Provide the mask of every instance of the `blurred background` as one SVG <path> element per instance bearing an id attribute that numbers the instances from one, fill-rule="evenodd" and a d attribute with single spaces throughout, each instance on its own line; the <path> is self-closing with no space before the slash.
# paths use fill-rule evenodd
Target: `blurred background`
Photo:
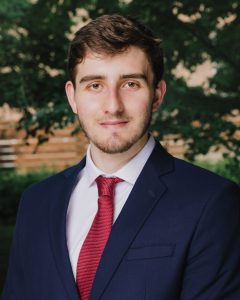
<path id="1" fill-rule="evenodd" d="M 66 61 L 68 45 L 75 31 L 92 19 L 102 14 L 117 13 L 133 16 L 148 26 L 162 39 L 165 56 L 165 79 L 168 87 L 165 102 L 158 113 L 154 114 L 151 128 L 152 132 L 172 154 L 209 169 L 240 184 L 239 172 L 240 168 L 240 108 L 239 104 L 240 78 L 239 74 L 240 66 L 239 12 L 240 0 L 216 1 L 208 0 L 196 1 L 184 0 L 175 1 L 165 0 L 88 0 L 84 1 L 68 0 L 0 0 L 0 179 L 0 292 L 3 285 L 7 267 L 9 249 L 13 232 L 18 204 L 22 192 L 27 186 L 79 161 L 85 153 L 87 140 L 79 130 L 78 125 L 67 103 L 63 86 L 68 78 L 66 70 Z"/>

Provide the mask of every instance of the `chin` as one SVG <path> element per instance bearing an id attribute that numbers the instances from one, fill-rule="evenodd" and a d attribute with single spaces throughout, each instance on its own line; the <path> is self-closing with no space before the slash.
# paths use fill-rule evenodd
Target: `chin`
<path id="1" fill-rule="evenodd" d="M 103 152 L 109 154 L 114 154 L 123 153 L 127 151 L 135 145 L 138 144 L 138 143 L 144 134 L 140 136 L 132 136 L 134 137 L 127 139 L 129 140 L 124 140 L 118 137 L 119 138 L 111 138 L 107 141 L 103 142 L 97 141 L 92 141 L 93 144 L 99 149 Z"/>
<path id="2" fill-rule="evenodd" d="M 128 150 L 132 147 L 132 145 L 131 143 L 127 143 L 121 144 L 123 143 L 113 143 L 109 144 L 99 143 L 94 143 L 95 146 L 103 152 L 109 154 L 113 154 L 122 153 Z"/>

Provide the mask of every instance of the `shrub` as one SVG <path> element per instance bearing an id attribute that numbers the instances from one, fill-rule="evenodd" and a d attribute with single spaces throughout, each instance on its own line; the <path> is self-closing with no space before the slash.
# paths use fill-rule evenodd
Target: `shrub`
<path id="1" fill-rule="evenodd" d="M 30 185 L 43 179 L 54 173 L 51 171 L 43 170 L 38 172 L 32 172 L 24 174 L 18 173 L 15 171 L 1 171 L 0 182 L 0 224 L 14 224 L 17 212 L 19 201 L 21 197 L 22 192 Z"/>

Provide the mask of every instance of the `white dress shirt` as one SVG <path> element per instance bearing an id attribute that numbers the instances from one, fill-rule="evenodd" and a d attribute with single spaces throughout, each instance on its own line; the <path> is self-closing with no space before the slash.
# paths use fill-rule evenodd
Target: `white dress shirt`
<path id="1" fill-rule="evenodd" d="M 79 180 L 71 196 L 68 207 L 66 225 L 67 243 L 71 265 L 75 279 L 76 279 L 76 271 L 78 258 L 80 250 L 90 228 L 98 209 L 98 195 L 97 186 L 95 180 L 99 175 L 110 177 L 110 176 L 119 177 L 125 181 L 119 183 L 115 186 L 114 205 L 114 211 L 113 222 L 115 222 L 123 207 L 136 181 L 151 153 L 155 145 L 154 137 L 150 136 L 149 140 L 140 152 L 135 156 L 124 166 L 116 172 L 112 174 L 106 174 L 95 166 L 91 158 L 90 152 L 91 150 L 89 145 L 86 157 L 86 164 L 79 175 Z"/>

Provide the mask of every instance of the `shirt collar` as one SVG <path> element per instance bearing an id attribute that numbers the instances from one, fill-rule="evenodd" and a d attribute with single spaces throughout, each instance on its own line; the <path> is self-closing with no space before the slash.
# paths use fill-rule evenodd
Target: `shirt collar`
<path id="1" fill-rule="evenodd" d="M 86 164 L 84 172 L 86 180 L 87 186 L 88 186 L 92 185 L 95 181 L 96 178 L 101 175 L 109 177 L 110 176 L 114 176 L 118 177 L 131 184 L 134 185 L 145 164 L 146 163 L 154 148 L 156 143 L 153 137 L 151 135 L 144 147 L 125 165 L 117 171 L 112 174 L 107 174 L 103 172 L 103 171 L 96 167 L 92 160 L 90 152 L 91 146 L 89 145 L 87 150 L 86 159 Z"/>

